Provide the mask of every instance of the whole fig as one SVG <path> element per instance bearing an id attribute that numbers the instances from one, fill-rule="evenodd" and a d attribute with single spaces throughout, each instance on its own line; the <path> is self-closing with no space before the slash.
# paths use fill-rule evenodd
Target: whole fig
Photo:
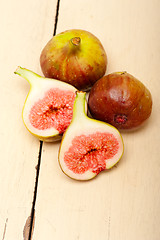
<path id="1" fill-rule="evenodd" d="M 150 92 L 143 83 L 130 74 L 126 72 L 116 72 L 103 77 L 96 82 L 92 88 L 90 92 L 88 102 L 89 110 L 92 116 L 97 119 L 107 122 L 119 129 L 130 129 L 135 128 L 141 125 L 145 120 L 149 118 L 152 110 L 152 97 Z"/>
<path id="2" fill-rule="evenodd" d="M 68 30 L 58 34 L 51 39 L 44 48 L 41 53 L 40 59 L 40 63 L 42 71 L 45 77 L 57 79 L 68 83 L 74 86 L 80 90 L 86 90 L 90 89 L 93 84 L 105 74 L 107 65 L 107 58 L 106 53 L 99 39 L 89 32 L 84 30 L 76 29 Z"/>

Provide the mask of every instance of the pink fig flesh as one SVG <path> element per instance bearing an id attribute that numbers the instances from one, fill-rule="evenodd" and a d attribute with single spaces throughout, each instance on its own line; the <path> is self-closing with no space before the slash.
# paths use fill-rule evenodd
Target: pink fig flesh
<path id="1" fill-rule="evenodd" d="M 75 93 L 72 91 L 65 91 L 55 88 L 52 89 L 48 90 L 45 94 L 44 98 L 41 99 L 34 103 L 34 104 L 29 114 L 29 118 L 31 123 L 33 127 L 38 129 L 41 130 L 45 130 L 53 127 L 60 132 L 58 133 L 62 135 L 70 123 L 72 118 L 73 110 L 73 105 L 75 97 Z"/>
<path id="2" fill-rule="evenodd" d="M 75 173 L 80 174 L 82 174 L 87 171 L 91 169 L 94 173 L 98 174 L 102 171 L 106 169 L 106 163 L 107 159 L 111 159 L 118 151 L 119 147 L 119 143 L 117 139 L 115 138 L 113 134 L 109 133 L 103 133 L 97 132 L 92 134 L 86 135 L 82 135 L 78 136 L 73 139 L 72 144 L 68 151 L 65 153 L 64 160 L 68 168 Z"/>

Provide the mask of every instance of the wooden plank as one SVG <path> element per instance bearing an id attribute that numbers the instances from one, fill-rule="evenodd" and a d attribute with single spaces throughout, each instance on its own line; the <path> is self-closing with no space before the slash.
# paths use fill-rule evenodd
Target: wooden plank
<path id="1" fill-rule="evenodd" d="M 160 58 L 160 34 L 159 27 L 160 17 L 159 13 L 160 9 L 160 2 L 156 0 L 151 1 L 137 0 L 131 2 L 126 0 L 100 1 L 92 0 L 70 1 L 64 0 L 60 2 L 60 6 L 57 29 L 57 33 L 67 29 L 78 28 L 85 29 L 96 35 L 102 42 L 107 52 L 109 63 L 107 73 L 125 70 L 137 77 L 149 88 L 152 94 L 154 103 L 152 116 L 145 126 L 136 131 L 127 133 L 122 132 L 125 145 L 125 152 L 123 158 L 117 167 L 107 173 L 103 173 L 93 180 L 88 182 L 77 182 L 66 177 L 60 170 L 57 159 L 58 155 L 59 143 L 53 144 L 44 144 L 42 158 L 36 207 L 35 227 L 33 237 L 34 240 L 52 239 L 81 240 L 95 240 L 99 239 L 116 240 L 151 240 L 158 240 L 160 235 L 159 220 L 160 222 L 160 210 L 159 206 L 160 198 L 160 194 L 159 190 L 160 186 L 160 168 L 158 152 L 158 147 L 160 139 L 159 135 L 160 131 L 158 115 L 160 111 L 160 102 L 158 77 L 158 73 Z"/>
<path id="2" fill-rule="evenodd" d="M 0 107 L 1 111 L 0 124 L 0 194 L 0 239 L 7 240 L 23 240 L 23 230 L 25 223 L 31 212 L 36 174 L 36 170 L 35 168 L 38 162 L 39 145 L 39 141 L 27 131 L 23 124 L 21 114 L 24 101 L 29 89 L 29 86 L 27 82 L 18 76 L 14 75 L 14 72 L 18 65 L 34 70 L 32 71 L 40 72 L 39 61 L 39 56 L 43 43 L 46 42 L 46 37 L 49 32 L 52 36 L 53 26 L 50 22 L 54 20 L 56 5 L 57 0 L 43 1 L 44 0 L 26 1 L 22 1 L 18 0 L 14 1 L 7 0 L 5 1 L 1 1 L 0 6 L 1 11 L 0 18 L 1 43 L 0 48 L 1 75 L 0 82 L 1 96 Z"/>

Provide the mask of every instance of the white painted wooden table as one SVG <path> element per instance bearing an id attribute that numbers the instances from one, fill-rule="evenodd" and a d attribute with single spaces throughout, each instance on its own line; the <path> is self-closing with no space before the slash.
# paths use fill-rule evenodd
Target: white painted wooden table
<path id="1" fill-rule="evenodd" d="M 160 132 L 160 93 L 159 81 L 160 58 L 160 0 L 137 0 L 133 1 L 125 0 L 82 0 L 78 1 L 70 0 L 33 0 L 14 0 L 16 1 L 6 0 L 0 2 L 0 30 L 1 34 L 0 41 L 0 59 L 1 67 L 0 90 L 0 107 L 1 111 L 0 122 L 0 240 L 14 240 L 31 239 L 31 230 L 28 238 L 24 227 L 28 217 L 35 215 L 35 222 L 31 221 L 33 231 L 32 239 L 37 240 L 143 240 L 160 240 L 160 159 L 159 154 Z M 106 173 L 101 174 L 93 180 L 86 182 L 77 182 L 66 177 L 60 170 L 57 159 L 59 143 L 41 143 L 28 132 L 22 122 L 21 114 L 24 101 L 29 89 L 28 83 L 13 73 L 19 64 L 42 75 L 39 63 L 39 58 L 41 50 L 53 34 L 72 28 L 78 28 L 90 31 L 100 39 L 106 49 L 109 64 L 106 74 L 115 71 L 121 71 L 125 70 L 141 80 L 151 91 L 153 98 L 153 111 L 150 119 L 145 126 L 137 131 L 122 134 L 125 145 L 125 153 L 117 167 Z"/>

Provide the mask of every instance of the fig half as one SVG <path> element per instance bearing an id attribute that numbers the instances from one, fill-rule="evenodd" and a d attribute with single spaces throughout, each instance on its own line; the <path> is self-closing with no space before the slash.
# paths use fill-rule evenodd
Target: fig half
<path id="1" fill-rule="evenodd" d="M 88 31 L 77 29 L 71 29 L 58 34 L 51 39 L 46 45 L 42 51 L 40 57 L 40 62 L 41 68 L 45 77 L 57 79 L 68 83 L 74 86 L 80 90 L 86 90 L 90 89 L 93 84 L 105 74 L 107 65 L 107 58 L 106 53 L 99 39 Z"/>
<path id="2" fill-rule="evenodd" d="M 92 116 L 96 119 L 104 121 L 114 126 L 119 129 L 134 129 L 140 126 L 145 121 L 150 117 L 152 109 L 152 97 L 150 92 L 143 83 L 130 74 L 126 72 L 115 72 L 103 77 L 96 82 L 92 88 L 89 94 L 88 103 L 89 110 Z"/>
<path id="3" fill-rule="evenodd" d="M 88 180 L 93 178 L 99 174 L 103 170 L 112 168 L 120 159 L 123 153 L 123 141 L 121 136 L 118 130 L 112 126 L 106 123 L 89 118 L 86 114 L 85 109 L 85 99 L 86 93 L 82 92 L 77 92 L 73 108 L 73 117 L 71 123 L 63 135 L 60 147 L 59 154 L 59 163 L 61 168 L 63 172 L 71 178 L 78 180 Z"/>
<path id="4" fill-rule="evenodd" d="M 75 98 L 77 89 L 70 85 L 66 83 L 53 79 L 46 78 L 39 75 L 27 69 L 20 67 L 18 67 L 15 73 L 20 75 L 28 81 L 30 85 L 30 90 L 27 96 L 23 109 L 22 115 L 23 121 L 27 129 L 35 136 L 41 140 L 49 142 L 59 140 L 70 123 L 72 118 L 73 110 L 73 105 Z"/>

